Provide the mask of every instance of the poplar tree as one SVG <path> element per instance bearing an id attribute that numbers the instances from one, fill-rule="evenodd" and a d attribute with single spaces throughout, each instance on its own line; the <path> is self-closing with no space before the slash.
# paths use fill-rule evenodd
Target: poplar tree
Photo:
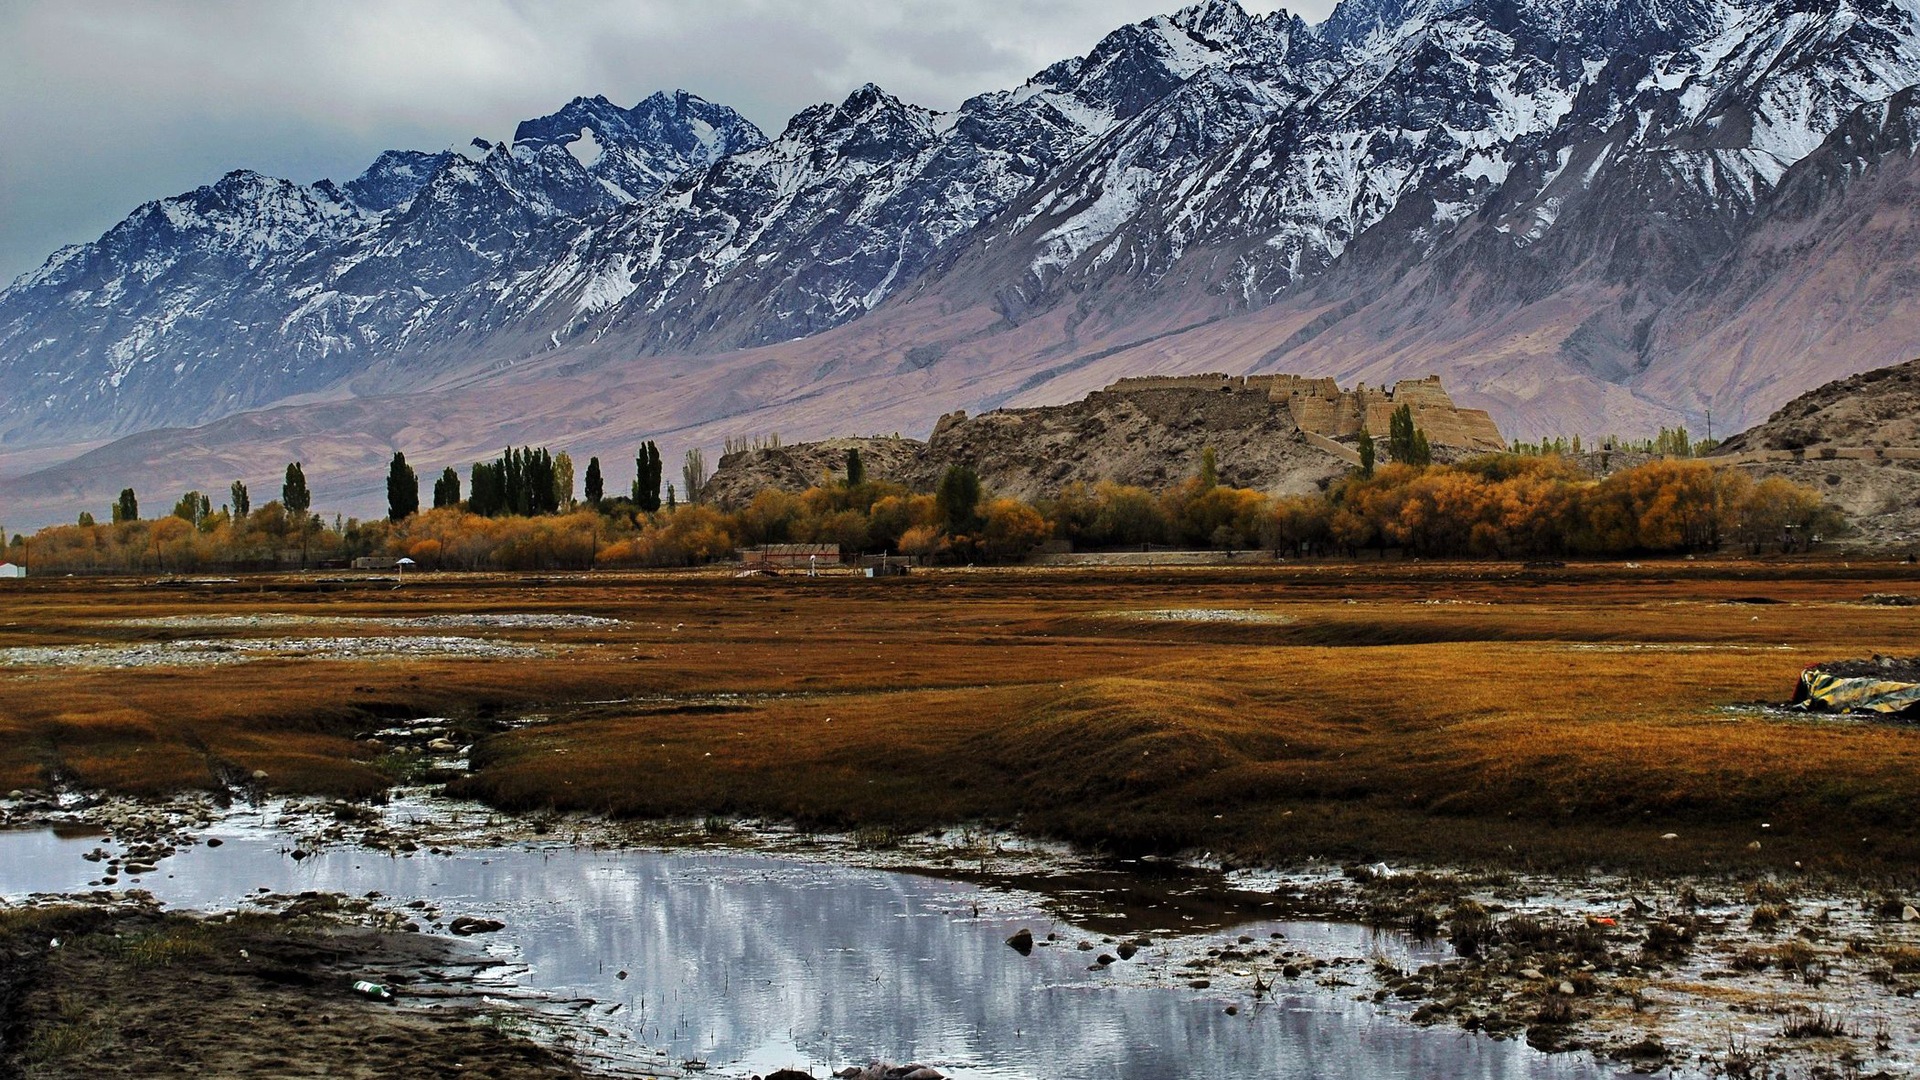
<path id="1" fill-rule="evenodd" d="M 304 475 L 301 463 L 296 461 L 287 465 L 282 491 L 282 503 L 289 514 L 297 515 L 304 520 L 311 507 L 311 496 Z"/>
<path id="2" fill-rule="evenodd" d="M 403 453 L 396 451 L 391 462 L 387 479 L 387 494 L 389 505 L 389 520 L 395 522 L 401 521 L 417 512 L 420 504 L 419 485 L 416 473 L 406 461 Z"/>
<path id="3" fill-rule="evenodd" d="M 230 503 L 235 523 L 243 521 L 250 513 L 250 497 L 247 487 L 243 482 L 235 480 L 230 487 Z"/>
<path id="4" fill-rule="evenodd" d="M 600 505 L 604 496 L 604 482 L 598 457 L 591 457 L 584 477 L 584 493 L 586 501 L 596 507 Z"/>
<path id="5" fill-rule="evenodd" d="M 568 510 L 574 502 L 574 484 L 575 478 L 573 461 L 568 453 L 564 451 L 554 457 L 552 463 L 552 486 L 555 511 Z"/>
<path id="6" fill-rule="evenodd" d="M 1416 427 L 1410 405 L 1402 405 L 1393 411 L 1390 418 L 1389 453 L 1393 460 L 1400 463 L 1419 466 L 1431 464 L 1431 450 L 1424 433 Z"/>
<path id="7" fill-rule="evenodd" d="M 114 523 L 139 521 L 139 512 L 137 498 L 133 489 L 129 487 L 123 489 L 112 509 L 111 517 Z"/>
<path id="8" fill-rule="evenodd" d="M 662 459 L 657 445 L 651 439 L 641 446 L 636 457 L 636 477 L 632 491 L 633 502 L 643 511 L 654 512 L 661 508 L 660 490 L 663 477 Z"/>
<path id="9" fill-rule="evenodd" d="M 297 521 L 301 543 L 301 566 L 304 570 L 308 564 L 311 526 L 313 518 L 310 513 L 311 497 L 301 464 L 297 461 L 288 464 L 282 490 L 282 503 L 287 512 Z"/>
<path id="10" fill-rule="evenodd" d="M 683 494 L 689 504 L 698 503 L 699 494 L 707 479 L 707 475 L 703 451 L 697 447 L 685 451 L 682 473 L 684 485 Z"/>
<path id="11" fill-rule="evenodd" d="M 936 491 L 935 510 L 947 534 L 951 536 L 971 535 L 978 526 L 977 508 L 981 494 L 979 477 L 971 468 L 956 464 L 946 471 Z"/>
<path id="12" fill-rule="evenodd" d="M 211 514 L 210 498 L 198 491 L 188 491 L 178 501 L 172 511 L 173 515 L 197 527 L 201 526 Z"/>
<path id="13" fill-rule="evenodd" d="M 865 472 L 863 460 L 857 447 L 848 449 L 846 459 L 846 481 L 849 488 L 857 487 L 865 482 Z"/>
<path id="14" fill-rule="evenodd" d="M 444 469 L 439 479 L 435 482 L 433 496 L 435 509 L 458 506 L 461 496 L 461 485 L 458 473 L 450 466 Z"/>

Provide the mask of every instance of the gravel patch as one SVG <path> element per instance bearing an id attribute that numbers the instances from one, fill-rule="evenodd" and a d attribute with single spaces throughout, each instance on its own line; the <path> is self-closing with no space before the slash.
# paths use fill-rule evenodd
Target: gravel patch
<path id="1" fill-rule="evenodd" d="M 227 665 L 266 659 L 306 659 L 351 660 L 463 657 L 486 658 L 522 658 L 542 655 L 542 649 L 468 637 L 444 636 L 396 636 L 392 637 L 315 637 L 220 640 L 202 639 L 122 645 L 27 646 L 0 649 L 0 666 L 27 667 L 45 666 L 115 668 Z"/>
<path id="2" fill-rule="evenodd" d="M 1109 613 L 1111 617 L 1142 621 L 1200 623 L 1285 624 L 1296 622 L 1296 617 L 1277 613 L 1245 609 L 1211 608 L 1168 608 L 1117 612 Z"/>
<path id="3" fill-rule="evenodd" d="M 174 616 L 105 620 L 101 624 L 150 628 L 225 630 L 306 626 L 373 626 L 399 628 L 576 629 L 624 626 L 623 620 L 575 614 L 496 613 L 452 614 L 417 617 L 380 617 L 324 616 L 270 613 L 259 615 L 222 616 Z"/>

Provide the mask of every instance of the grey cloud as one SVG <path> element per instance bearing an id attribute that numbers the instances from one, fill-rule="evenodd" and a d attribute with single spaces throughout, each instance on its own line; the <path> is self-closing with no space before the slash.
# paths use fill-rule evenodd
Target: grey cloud
<path id="1" fill-rule="evenodd" d="M 325 4 L 237 0 L 28 0 L 0 4 L 0 126 L 9 144 L 0 157 L 0 281 L 32 268 L 58 245 L 92 239 L 141 202 L 192 188 L 239 166 L 300 180 L 350 177 L 386 147 L 436 149 L 478 136 L 507 139 L 516 121 L 551 111 L 579 93 L 631 103 L 658 89 L 684 88 L 737 108 L 773 134 L 801 107 L 838 99 L 868 80 L 923 106 L 949 108 L 980 91 L 1012 86 L 1056 60 L 1084 52 L 1113 27 L 1178 7 L 1177 0 L 583 0 L 558 5 L 512 0 L 351 0 Z M 1289 5 L 1312 22 L 1325 16 L 1333 0 Z M 1273 10 L 1277 3 L 1252 1 L 1249 10 Z"/>

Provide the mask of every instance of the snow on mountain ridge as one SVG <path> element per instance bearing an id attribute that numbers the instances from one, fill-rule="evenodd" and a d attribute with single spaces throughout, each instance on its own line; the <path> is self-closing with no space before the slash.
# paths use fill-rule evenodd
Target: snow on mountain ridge
<path id="1" fill-rule="evenodd" d="M 462 153 L 390 152 L 342 187 L 256 180 L 129 217 L 123 234 L 61 252 L 0 296 L 0 375 L 17 405 L 0 413 L 0 431 L 80 423 L 113 429 L 176 413 L 201 417 L 353 379 L 372 367 L 403 383 L 485 357 L 502 362 L 613 338 L 624 355 L 762 346 L 835 328 L 901 296 L 951 288 L 1013 324 L 1109 287 L 1149 299 L 1171 282 L 1227 312 L 1271 304 L 1337 270 L 1358 281 L 1371 266 L 1388 280 L 1456 250 L 1504 296 L 1589 272 L 1613 287 L 1650 265 L 1669 279 L 1645 295 L 1658 304 L 1731 240 L 1784 175 L 1854 109 L 1920 81 L 1913 0 L 1344 0 L 1318 28 L 1282 11 L 1255 18 L 1231 0 L 1206 0 L 1112 31 L 1086 53 L 941 113 L 904 102 L 871 84 L 800 112 L 771 140 L 729 110 L 684 92 L 653 94 L 630 109 L 588 96 L 518 126 L 511 145 L 482 143 Z M 1629 378 L 1637 314 L 1609 331 L 1604 378 Z M 47 340 L 73 352 L 61 372 L 50 371 Z"/>

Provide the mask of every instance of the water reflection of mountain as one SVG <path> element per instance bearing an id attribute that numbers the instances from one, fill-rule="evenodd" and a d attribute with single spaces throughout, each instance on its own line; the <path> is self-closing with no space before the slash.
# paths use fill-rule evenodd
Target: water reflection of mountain
<path id="1" fill-rule="evenodd" d="M 382 893 L 392 902 L 425 897 L 446 914 L 492 915 L 509 926 L 489 944 L 516 948 L 532 972 L 524 981 L 561 998 L 592 998 L 594 1023 L 682 1058 L 763 1071 L 794 1064 L 816 1073 L 873 1057 L 931 1062 L 958 1078 L 1165 1080 L 1178 1077 L 1389 1078 L 1566 1078 L 1604 1075 L 1587 1059 L 1545 1057 L 1523 1046 L 1445 1029 L 1419 1029 L 1337 991 L 1304 986 L 1253 1009 L 1245 994 L 1143 985 L 1141 967 L 1171 962 L 1155 947 L 1105 973 L 1086 970 L 1093 955 L 1071 947 L 1078 934 L 1041 914 L 1024 898 L 954 881 L 732 855 L 512 850 L 402 859 L 347 848 L 293 863 L 270 839 L 236 837 L 220 849 L 188 848 L 145 884 L 170 905 L 228 907 L 257 887 Z M 88 865 L 77 858 L 90 842 L 35 840 L 0 835 L 0 895 L 80 887 Z M 1362 930 L 1332 924 L 1289 924 L 1287 933 L 1339 939 L 1351 956 L 1372 948 Z M 1022 958 L 1003 942 L 1020 925 L 1061 931 L 1063 943 Z M 71 857 L 51 857 L 46 845 L 72 845 Z M 1241 1004 L 1240 1016 L 1223 1013 L 1230 1000 Z"/>

